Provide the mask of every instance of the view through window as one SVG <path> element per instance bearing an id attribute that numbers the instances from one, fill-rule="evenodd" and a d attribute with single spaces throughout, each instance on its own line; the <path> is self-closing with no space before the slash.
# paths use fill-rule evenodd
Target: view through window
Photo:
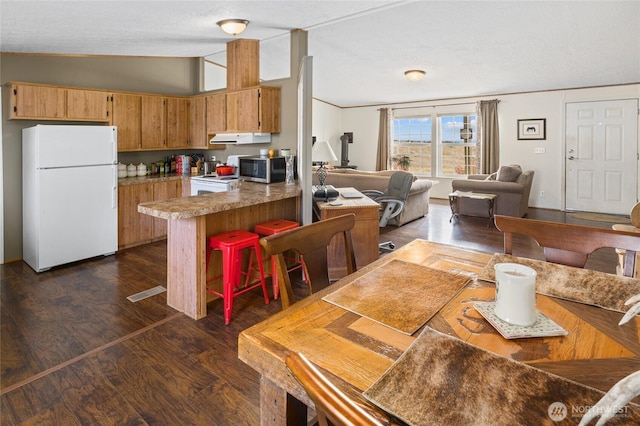
<path id="1" fill-rule="evenodd" d="M 419 175 L 435 176 L 459 176 L 478 173 L 479 167 L 479 152 L 476 138 L 477 132 L 477 125 L 476 115 L 471 113 L 450 113 L 438 115 L 435 109 L 432 114 L 407 117 L 399 117 L 393 119 L 391 151 L 391 166 L 395 169 L 403 169 Z"/>

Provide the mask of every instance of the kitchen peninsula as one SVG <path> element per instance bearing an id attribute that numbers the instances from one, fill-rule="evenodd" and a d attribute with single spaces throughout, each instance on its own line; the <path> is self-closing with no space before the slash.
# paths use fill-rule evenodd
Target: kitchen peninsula
<path id="1" fill-rule="evenodd" d="M 299 221 L 301 191 L 299 185 L 289 185 L 278 183 L 268 185 L 242 181 L 237 189 L 229 191 L 143 203 L 137 207 L 140 213 L 167 220 L 167 305 L 195 319 L 206 317 L 208 296 L 215 297 L 206 291 L 206 277 L 214 277 L 221 274 L 221 260 L 219 253 L 213 252 L 208 274 L 206 268 L 206 251 L 207 237 L 216 234 L 234 229 L 252 230 L 256 224 L 278 218 Z"/>

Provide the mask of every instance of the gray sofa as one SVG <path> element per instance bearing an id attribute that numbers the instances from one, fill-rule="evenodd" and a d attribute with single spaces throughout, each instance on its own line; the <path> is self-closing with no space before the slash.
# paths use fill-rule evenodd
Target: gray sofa
<path id="1" fill-rule="evenodd" d="M 534 171 L 530 170 L 522 172 L 519 166 L 514 165 L 510 166 L 502 166 L 498 172 L 491 175 L 487 174 L 469 175 L 467 179 L 452 180 L 452 191 L 487 193 L 497 195 L 494 208 L 494 214 L 521 217 L 526 216 Z M 488 217 L 486 201 L 482 200 L 466 198 L 459 198 L 459 214 L 473 216 Z M 501 177 L 499 172 L 504 169 L 509 168 Z"/>
<path id="2" fill-rule="evenodd" d="M 337 188 L 352 187 L 358 190 L 375 190 L 384 191 L 387 189 L 389 180 L 394 171 L 364 171 L 349 169 L 333 169 L 328 172 L 325 184 L 333 186 Z M 389 221 L 389 225 L 400 226 L 408 222 L 422 217 L 428 213 L 429 207 L 429 191 L 433 184 L 432 180 L 424 179 L 416 179 L 413 182 L 403 210 L 401 214 Z M 318 185 L 317 177 L 314 171 L 313 176 L 313 184 Z"/>

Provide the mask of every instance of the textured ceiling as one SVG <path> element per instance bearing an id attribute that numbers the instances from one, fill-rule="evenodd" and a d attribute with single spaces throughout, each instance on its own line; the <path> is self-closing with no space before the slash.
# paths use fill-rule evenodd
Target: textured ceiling
<path id="1" fill-rule="evenodd" d="M 220 31 L 214 23 L 223 18 L 243 18 L 252 21 L 242 37 L 261 40 L 261 77 L 266 80 L 287 76 L 289 72 L 289 31 L 296 28 L 308 30 L 309 55 L 313 56 L 314 76 L 313 94 L 316 98 L 342 107 L 498 94 L 640 82 L 640 2 L 633 1 L 351 1 L 16 1 L 0 0 L 0 45 L 2 52 L 114 55 L 200 57 L 224 64 L 226 43 L 233 39 Z M 402 72 L 412 68 L 424 69 L 428 73 L 421 82 L 408 82 Z"/>

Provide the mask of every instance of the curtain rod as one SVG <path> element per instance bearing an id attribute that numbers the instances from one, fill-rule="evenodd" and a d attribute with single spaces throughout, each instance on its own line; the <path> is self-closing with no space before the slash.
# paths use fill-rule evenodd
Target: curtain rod
<path id="1" fill-rule="evenodd" d="M 405 107 L 391 108 L 392 111 L 396 110 L 409 109 L 423 108 L 436 107 L 450 106 L 465 105 L 472 105 L 482 101 L 477 101 L 475 102 L 471 102 L 453 103 L 445 104 L 427 105 L 417 106 Z M 492 99 L 498 102 L 500 102 L 500 100 L 498 99 Z M 383 108 L 378 108 L 377 111 L 379 111 Z"/>

